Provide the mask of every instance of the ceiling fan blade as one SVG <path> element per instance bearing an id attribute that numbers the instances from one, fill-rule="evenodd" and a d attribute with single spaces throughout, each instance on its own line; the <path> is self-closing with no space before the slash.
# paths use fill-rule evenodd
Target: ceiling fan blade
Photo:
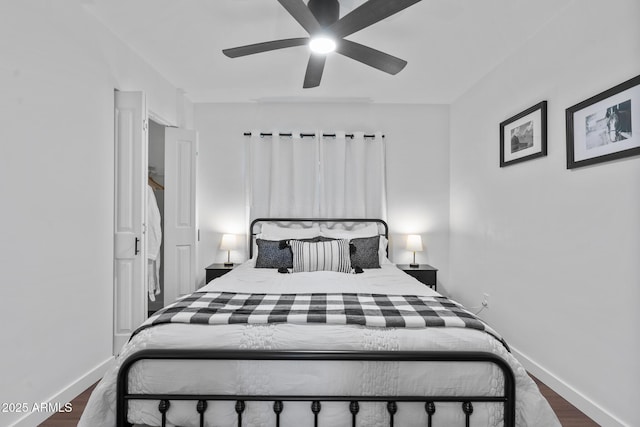
<path id="1" fill-rule="evenodd" d="M 278 0 L 279 2 L 300 25 L 310 34 L 317 32 L 321 29 L 321 27 L 316 18 L 306 4 L 301 0 Z"/>
<path id="2" fill-rule="evenodd" d="M 234 48 L 225 49 L 222 51 L 227 57 L 234 58 L 269 51 L 285 48 L 299 46 L 307 44 L 310 38 L 305 37 L 303 38 L 298 38 L 284 39 L 253 44 Z"/>
<path id="3" fill-rule="evenodd" d="M 334 34 L 338 39 L 347 36 L 363 29 L 388 17 L 399 12 L 422 0 L 369 0 L 343 17 L 329 28 L 330 32 Z"/>
<path id="4" fill-rule="evenodd" d="M 316 54 L 311 53 L 306 71 L 303 88 L 311 88 L 319 86 L 321 80 L 326 59 L 326 55 Z"/>
<path id="5" fill-rule="evenodd" d="M 336 50 L 338 53 L 390 74 L 394 75 L 401 71 L 407 64 L 407 62 L 401 59 L 377 50 L 348 40 L 339 40 Z"/>

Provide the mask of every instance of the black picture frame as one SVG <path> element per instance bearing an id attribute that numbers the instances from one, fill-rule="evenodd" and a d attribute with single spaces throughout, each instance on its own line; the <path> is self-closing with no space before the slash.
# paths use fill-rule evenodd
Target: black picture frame
<path id="1" fill-rule="evenodd" d="M 566 109 L 566 131 L 567 169 L 571 169 L 638 155 L 640 154 L 640 75 L 639 75 Z"/>
<path id="2" fill-rule="evenodd" d="M 500 168 L 547 155 L 547 101 L 545 100 L 500 123 Z"/>

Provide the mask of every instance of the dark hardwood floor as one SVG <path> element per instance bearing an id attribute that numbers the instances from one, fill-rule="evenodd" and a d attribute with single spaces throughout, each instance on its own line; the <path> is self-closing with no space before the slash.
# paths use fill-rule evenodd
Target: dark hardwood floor
<path id="1" fill-rule="evenodd" d="M 582 412 L 576 408 L 563 398 L 539 380 L 532 375 L 530 376 L 535 381 L 544 397 L 548 400 L 553 409 L 560 421 L 563 427 L 599 427 L 599 424 L 598 424 L 589 418 Z"/>
<path id="2" fill-rule="evenodd" d="M 72 401 L 72 411 L 65 413 L 57 413 L 53 415 L 44 422 L 39 425 L 41 427 L 76 427 L 81 415 L 85 408 L 90 395 L 97 383 L 96 383 L 82 393 L 73 400 Z"/>
<path id="3" fill-rule="evenodd" d="M 584 414 L 544 384 L 532 376 L 534 380 L 538 385 L 543 395 L 550 403 L 558 417 L 563 427 L 599 427 L 599 425 L 590 419 Z M 90 394 L 95 386 L 94 385 L 75 398 L 72 402 L 73 410 L 68 413 L 59 413 L 54 415 L 39 426 L 42 427 L 75 427 L 85 407 Z"/>

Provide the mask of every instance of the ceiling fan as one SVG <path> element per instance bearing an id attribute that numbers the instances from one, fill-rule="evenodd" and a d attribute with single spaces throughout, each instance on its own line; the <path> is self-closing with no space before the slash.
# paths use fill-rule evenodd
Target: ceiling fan
<path id="1" fill-rule="evenodd" d="M 233 58 L 280 49 L 308 44 L 312 52 L 309 59 L 304 80 L 303 88 L 319 87 L 324 68 L 327 54 L 333 51 L 390 74 L 395 75 L 405 67 L 407 62 L 401 59 L 361 44 L 343 38 L 380 21 L 420 1 L 421 0 L 369 0 L 339 19 L 339 0 L 309 0 L 307 5 L 301 0 L 278 0 L 293 18 L 309 33 L 309 37 L 282 39 L 222 50 L 226 56 Z"/>

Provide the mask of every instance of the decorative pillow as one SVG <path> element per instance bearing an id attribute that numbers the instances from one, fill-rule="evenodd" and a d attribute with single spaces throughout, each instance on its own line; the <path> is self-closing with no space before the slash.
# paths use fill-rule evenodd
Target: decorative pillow
<path id="1" fill-rule="evenodd" d="M 261 239 L 256 239 L 256 243 L 258 248 L 255 268 L 293 268 L 293 257 L 291 249 L 285 240 L 276 241 Z"/>
<path id="2" fill-rule="evenodd" d="M 355 238 L 350 240 L 350 245 L 356 249 L 352 252 L 350 258 L 352 266 L 357 266 L 361 268 L 380 268 L 379 249 L 380 236 L 372 236 L 374 237 Z"/>
<path id="3" fill-rule="evenodd" d="M 348 240 L 344 239 L 314 242 L 305 242 L 297 240 L 291 240 L 290 243 L 293 255 L 293 272 L 332 271 L 347 273 L 351 272 L 350 252 Z"/>
<path id="4" fill-rule="evenodd" d="M 363 227 L 352 230 L 338 229 L 333 229 L 329 228 L 324 225 L 319 226 L 321 231 L 320 236 L 342 239 L 350 239 L 379 236 L 378 224 L 372 223 Z M 378 251 L 379 255 L 379 265 L 391 263 L 387 257 L 387 251 L 388 239 L 384 236 L 380 234 L 379 243 L 379 247 Z"/>

